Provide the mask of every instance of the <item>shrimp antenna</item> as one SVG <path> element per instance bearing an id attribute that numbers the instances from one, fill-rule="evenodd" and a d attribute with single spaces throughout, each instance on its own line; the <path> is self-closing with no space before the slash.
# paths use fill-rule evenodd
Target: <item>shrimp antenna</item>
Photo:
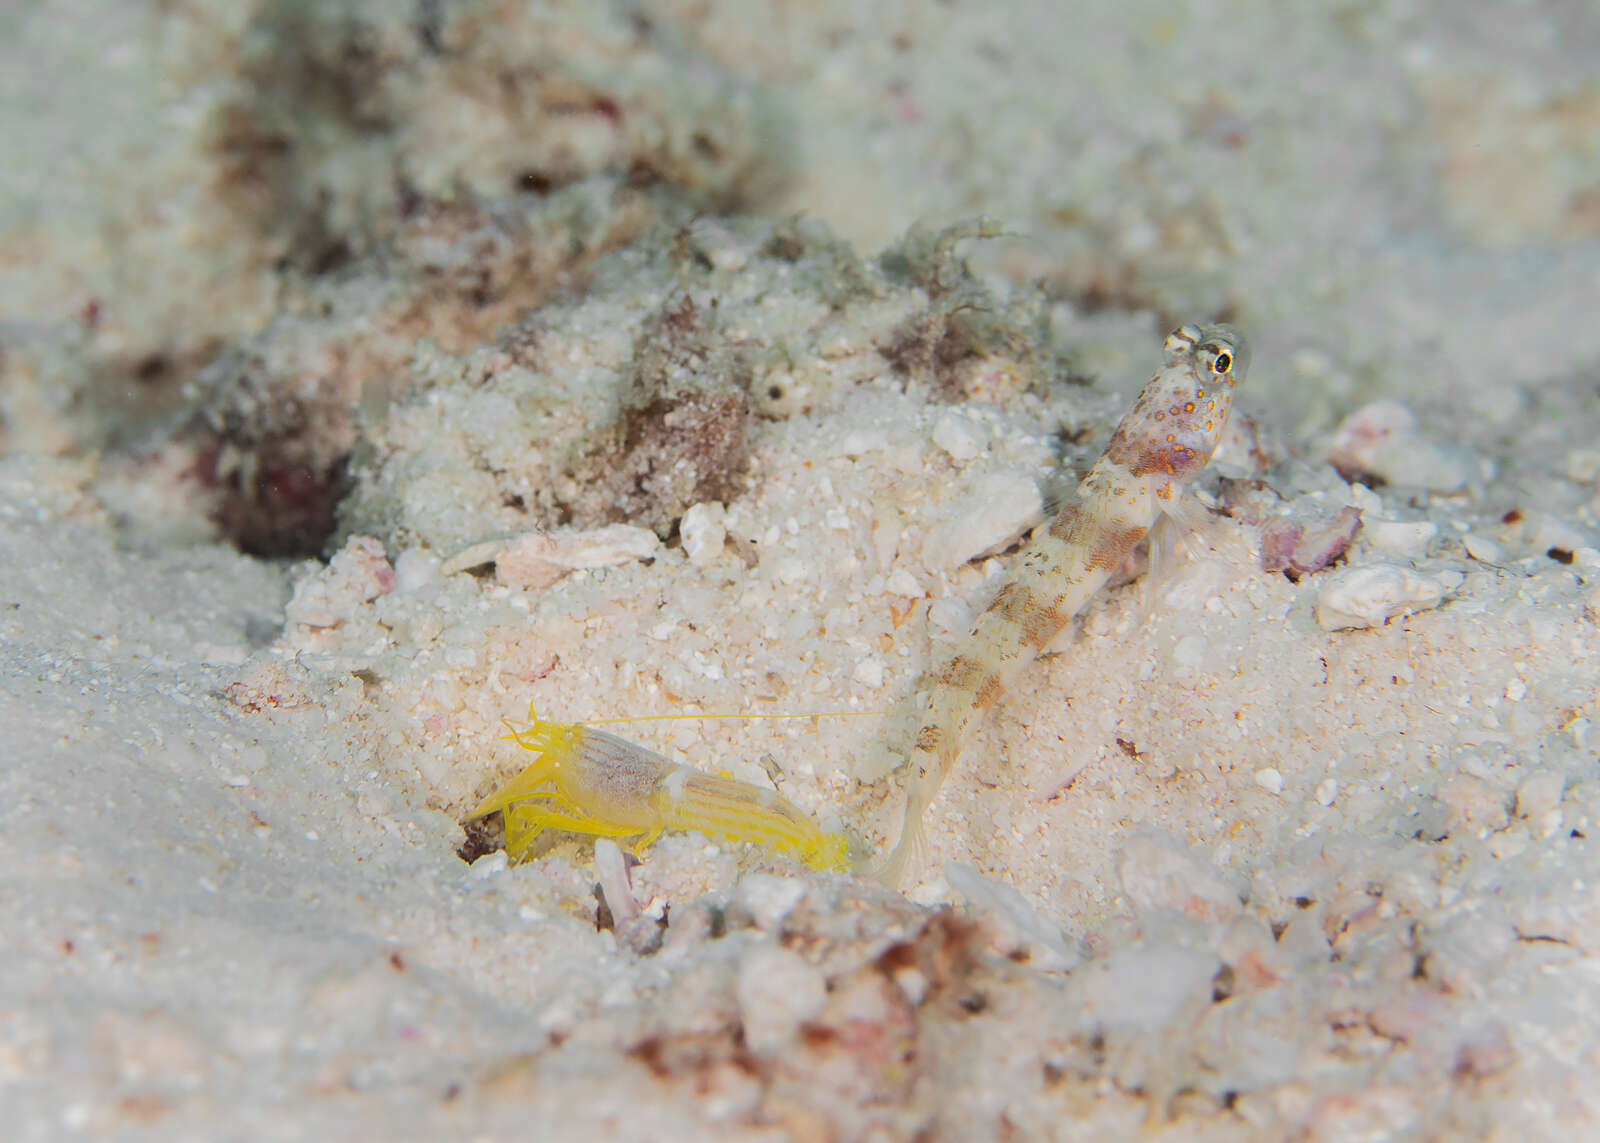
<path id="1" fill-rule="evenodd" d="M 803 713 L 686 713 L 615 717 L 588 721 L 586 725 L 607 725 L 640 722 L 691 720 L 761 720 L 881 717 L 885 712 L 873 711 L 823 711 Z"/>
<path id="2" fill-rule="evenodd" d="M 631 723 L 688 720 L 758 720 L 881 717 L 887 712 L 875 711 L 824 711 L 805 713 L 687 713 L 626 716 L 589 720 L 581 725 L 599 726 Z M 540 719 L 535 708 L 530 704 L 529 719 L 530 729 L 519 730 L 517 725 L 506 719 L 500 720 L 510 733 L 502 736 L 503 740 L 518 741 L 545 720 Z"/>

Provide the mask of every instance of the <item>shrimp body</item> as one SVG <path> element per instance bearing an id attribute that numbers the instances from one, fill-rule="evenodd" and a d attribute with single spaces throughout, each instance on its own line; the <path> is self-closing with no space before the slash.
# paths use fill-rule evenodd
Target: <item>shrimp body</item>
<path id="1" fill-rule="evenodd" d="M 1163 514 L 1177 515 L 1183 491 L 1209 463 L 1230 414 L 1234 386 L 1247 375 L 1250 352 L 1243 335 L 1227 325 L 1185 325 L 1167 336 L 1164 361 L 1120 423 L 1103 454 L 1077 488 L 1077 498 L 1034 532 L 1010 582 L 998 593 L 957 648 L 925 674 L 919 688 L 930 696 L 909 760 L 910 779 L 901 838 L 878 872 L 891 885 L 900 879 L 912 854 L 920 847 L 923 816 L 958 757 L 967 737 L 984 713 L 1018 682 L 1022 673 L 1103 586 Z"/>
<path id="2" fill-rule="evenodd" d="M 576 724 L 548 722 L 530 713 L 531 725 L 508 736 L 537 757 L 525 770 L 481 802 L 470 815 L 475 818 L 501 810 L 505 816 L 505 851 L 514 862 L 527 856 L 535 839 L 547 828 L 598 837 L 637 838 L 636 849 L 649 845 L 664 831 L 697 831 L 709 837 L 766 844 L 818 870 L 845 870 L 847 842 L 842 834 L 826 833 L 800 809 L 772 791 L 734 779 L 702 773 L 607 732 Z"/>

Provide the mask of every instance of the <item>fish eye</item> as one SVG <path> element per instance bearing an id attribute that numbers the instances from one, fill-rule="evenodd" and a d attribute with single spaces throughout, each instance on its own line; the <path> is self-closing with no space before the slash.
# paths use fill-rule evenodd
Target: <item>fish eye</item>
<path id="1" fill-rule="evenodd" d="M 1230 371 L 1233 361 L 1232 356 L 1225 352 L 1218 354 L 1213 364 L 1213 372 L 1219 375 L 1225 375 Z"/>

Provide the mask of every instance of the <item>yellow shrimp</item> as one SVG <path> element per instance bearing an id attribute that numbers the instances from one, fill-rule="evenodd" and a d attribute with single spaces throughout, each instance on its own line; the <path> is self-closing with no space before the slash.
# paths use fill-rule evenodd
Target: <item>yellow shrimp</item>
<path id="1" fill-rule="evenodd" d="M 475 819 L 501 810 L 505 817 L 505 851 L 514 862 L 524 859 L 541 831 L 555 829 L 593 837 L 636 838 L 634 849 L 646 848 L 664 831 L 697 831 L 711 838 L 759 843 L 788 854 L 817 871 L 848 869 L 847 840 L 841 833 L 826 833 L 797 806 L 772 791 L 727 777 L 707 775 L 600 729 L 540 719 L 530 706 L 530 726 L 506 736 L 537 756 L 533 762 L 511 781 L 478 804 L 470 816 Z"/>

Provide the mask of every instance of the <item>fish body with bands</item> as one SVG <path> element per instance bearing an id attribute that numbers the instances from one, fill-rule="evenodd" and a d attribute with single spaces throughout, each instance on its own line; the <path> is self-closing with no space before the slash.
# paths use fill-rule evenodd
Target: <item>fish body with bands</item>
<path id="1" fill-rule="evenodd" d="M 1185 490 L 1208 465 L 1227 425 L 1235 387 L 1248 373 L 1250 350 L 1243 335 L 1228 325 L 1184 325 L 1166 337 L 1163 363 L 1118 425 L 1105 451 L 1078 486 L 1076 497 L 1034 532 L 1010 579 L 978 618 L 969 635 L 925 674 L 918 689 L 929 694 L 906 768 L 910 776 L 901 837 L 877 873 L 890 884 L 900 881 L 922 844 L 923 818 L 980 718 L 1019 682 L 1021 674 L 1102 588 L 1163 515 L 1176 518 L 1183 509 Z"/>

